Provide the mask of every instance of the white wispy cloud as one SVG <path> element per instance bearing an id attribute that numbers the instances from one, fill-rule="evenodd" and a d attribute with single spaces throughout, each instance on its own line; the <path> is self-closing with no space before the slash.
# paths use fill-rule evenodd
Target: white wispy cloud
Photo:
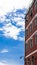
<path id="1" fill-rule="evenodd" d="M 21 29 L 14 26 L 9 23 L 10 24 L 5 25 L 2 29 L 4 33 L 3 35 L 7 37 L 8 39 L 10 37 L 16 40 L 18 39 L 18 36 L 16 35 L 19 35 L 20 30 Z"/>
<path id="2" fill-rule="evenodd" d="M 3 16 L 0 16 L 0 23 L 4 21 L 5 20 L 5 16 L 1 17 Z"/>
<path id="3" fill-rule="evenodd" d="M 1 60 L 0 63 L 0 65 L 23 65 L 23 64 L 15 60 L 12 60 L 12 62 L 5 60 Z M 14 62 L 15 62 L 15 63 L 14 64 Z"/>
<path id="4" fill-rule="evenodd" d="M 20 9 L 21 8 L 22 10 L 23 7 L 28 8 L 30 4 L 32 1 L 33 0 L 0 0 L 0 16 L 1 16 L 7 13 L 8 12 L 9 12 L 16 9 Z"/>
<path id="5" fill-rule="evenodd" d="M 6 49 L 4 49 L 0 51 L 0 53 L 7 53 L 9 51 Z"/>
<path id="6" fill-rule="evenodd" d="M 1 62 L 0 63 L 0 64 L 1 65 L 7 65 Z"/>
<path id="7" fill-rule="evenodd" d="M 0 65 L 8 65 L 6 60 L 1 60 L 0 63 Z"/>
<path id="8" fill-rule="evenodd" d="M 26 39 L 23 37 L 19 37 L 20 40 L 23 41 Z"/>
<path id="9" fill-rule="evenodd" d="M 11 15 L 12 13 L 10 13 L 10 15 L 7 15 L 8 17 L 11 16 L 11 18 L 8 19 L 8 18 L 6 18 L 6 16 L 4 17 L 4 19 L 3 18 L 1 20 L 0 23 L 3 23 L 4 25 L 2 28 L 0 28 L 0 31 L 3 31 L 3 35 L 8 38 L 13 38 L 13 39 L 18 40 L 18 39 L 21 40 L 21 37 L 18 37 L 19 34 L 20 34 L 21 31 L 24 31 L 25 22 L 24 22 L 24 14 L 20 14 L 21 17 L 19 17 L 19 15 L 16 12 L 16 11 L 14 13 L 13 16 Z M 15 23 L 16 22 L 16 24 L 14 26 L 13 23 Z M 22 26 L 19 29 L 18 26 Z M 15 17 L 15 13 L 17 17 Z M 14 18 L 12 18 L 14 16 Z M 22 15 L 22 16 L 21 15 Z M 23 18 L 22 17 L 23 17 Z M 12 22 L 12 23 L 11 22 Z"/>
<path id="10" fill-rule="evenodd" d="M 1 60 L 0 65 L 10 65 L 8 63 L 4 62 L 3 63 Z"/>

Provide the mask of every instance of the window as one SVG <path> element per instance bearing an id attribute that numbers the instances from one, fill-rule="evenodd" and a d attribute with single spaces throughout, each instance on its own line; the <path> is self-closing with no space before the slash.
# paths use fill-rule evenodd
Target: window
<path id="1" fill-rule="evenodd" d="M 34 4 L 35 5 L 35 9 L 37 9 L 37 0 L 36 0 Z"/>
<path id="2" fill-rule="evenodd" d="M 32 24 L 30 24 L 30 32 L 32 32 Z"/>
<path id="3" fill-rule="evenodd" d="M 28 22 L 28 16 L 26 16 L 25 19 L 26 22 Z"/>
<path id="4" fill-rule="evenodd" d="M 35 19 L 35 26 L 37 26 L 37 16 Z"/>
<path id="5" fill-rule="evenodd" d="M 32 10 L 30 10 L 30 16 L 32 16 Z"/>
<path id="6" fill-rule="evenodd" d="M 25 47 L 26 52 L 28 49 L 28 44 L 26 42 Z"/>
<path id="7" fill-rule="evenodd" d="M 26 15 L 25 20 L 26 25 L 25 26 L 28 24 L 28 15 L 27 17 Z"/>
<path id="8" fill-rule="evenodd" d="M 32 65 L 34 65 L 34 56 L 32 56 Z"/>
<path id="9" fill-rule="evenodd" d="M 36 32 L 35 42 L 37 45 L 37 34 Z"/>
<path id="10" fill-rule="evenodd" d="M 31 65 L 30 58 L 28 58 L 28 65 Z"/>
<path id="11" fill-rule="evenodd" d="M 30 39 L 30 47 L 31 49 L 33 45 L 32 40 L 33 39 Z"/>
<path id="12" fill-rule="evenodd" d="M 28 30 L 25 31 L 25 36 L 28 36 Z"/>

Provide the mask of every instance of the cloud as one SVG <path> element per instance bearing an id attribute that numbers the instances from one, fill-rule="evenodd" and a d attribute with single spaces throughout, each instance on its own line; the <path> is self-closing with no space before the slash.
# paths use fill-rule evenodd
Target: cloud
<path id="1" fill-rule="evenodd" d="M 21 65 L 17 63 L 18 64 L 12 63 L 13 64 L 8 64 L 1 62 L 0 61 L 0 65 Z"/>
<path id="2" fill-rule="evenodd" d="M 7 65 L 1 62 L 0 63 L 0 64 L 1 65 Z"/>
<path id="3" fill-rule="evenodd" d="M 21 9 L 25 7 L 26 8 L 28 8 L 30 4 L 32 1 L 33 0 L 0 0 L 0 16 L 2 16 L 8 12 L 9 12 L 16 9 L 20 9 L 21 7 Z"/>
<path id="4" fill-rule="evenodd" d="M 4 61 L 3 63 L 1 60 L 0 65 L 9 65 Z"/>
<path id="5" fill-rule="evenodd" d="M 2 35 L 3 35 L 8 38 L 12 38 L 16 40 L 19 40 L 17 39 L 21 40 L 21 38 L 17 36 L 19 35 L 22 30 L 23 32 L 24 27 L 22 22 L 22 24 L 19 24 L 20 22 L 18 23 L 19 25 L 20 26 L 21 25 L 21 28 L 19 28 L 11 24 L 12 23 L 4 24 L 6 25 L 1 28 L 0 27 L 0 31 L 4 32 L 3 33 Z M 22 39 L 23 39 L 23 38 L 22 37 Z"/>
<path id="6" fill-rule="evenodd" d="M 1 60 L 0 63 L 0 65 L 23 65 L 23 64 L 17 61 L 14 60 L 10 61 L 12 60 L 9 61 L 5 60 Z M 15 62 L 15 63 L 14 64 L 14 62 Z"/>
<path id="7" fill-rule="evenodd" d="M 24 37 L 20 37 L 18 38 L 22 41 L 24 41 Z"/>
<path id="8" fill-rule="evenodd" d="M 2 28 L 4 33 L 3 35 L 9 38 L 10 37 L 16 40 L 17 39 L 18 39 L 17 35 L 19 35 L 20 30 L 21 29 L 14 26 L 9 23 L 9 24 L 6 25 Z"/>
<path id="9" fill-rule="evenodd" d="M 1 17 L 3 16 L 0 16 L 0 20 L 1 22 L 0 23 L 4 21 L 5 20 L 5 16 Z"/>
<path id="10" fill-rule="evenodd" d="M 3 25 L 0 29 L 1 32 L 3 32 L 2 36 L 3 35 L 7 38 L 12 38 L 16 40 L 19 40 L 17 39 L 21 40 L 19 35 L 21 31 L 24 31 L 25 22 L 24 21 L 24 12 L 19 15 L 18 13 L 21 12 L 20 11 L 20 9 L 16 10 L 15 12 L 8 13 L 8 14 L 1 18 L 3 19 L 0 20 L 0 24 L 4 24 Z M 21 11 L 24 11 L 23 10 L 22 8 Z M 17 11 L 19 12 L 17 13 L 16 11 Z M 15 14 L 16 14 L 16 15 L 15 16 Z M 12 17 L 12 15 L 13 15 L 13 16 Z M 19 36 L 19 37 L 18 38 L 18 36 Z"/>
<path id="11" fill-rule="evenodd" d="M 20 20 L 22 21 L 18 21 L 16 25 L 19 26 L 21 26 L 21 30 L 24 31 L 25 29 L 25 23 L 23 19 Z"/>
<path id="12" fill-rule="evenodd" d="M 6 49 L 4 49 L 0 51 L 2 53 L 7 53 L 9 51 Z"/>

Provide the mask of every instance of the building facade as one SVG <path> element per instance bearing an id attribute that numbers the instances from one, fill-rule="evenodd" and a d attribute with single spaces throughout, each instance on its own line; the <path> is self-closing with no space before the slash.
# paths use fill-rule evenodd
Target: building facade
<path id="1" fill-rule="evenodd" d="M 37 0 L 33 0 L 33 2 L 26 15 L 25 20 L 26 21 L 25 24 L 25 65 L 37 65 Z"/>

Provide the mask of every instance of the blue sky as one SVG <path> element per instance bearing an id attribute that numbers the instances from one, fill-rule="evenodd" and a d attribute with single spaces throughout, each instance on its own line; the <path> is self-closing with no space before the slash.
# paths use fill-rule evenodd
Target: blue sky
<path id="1" fill-rule="evenodd" d="M 24 65 L 24 59 L 23 57 L 20 61 L 20 56 L 24 56 L 24 43 L 25 41 L 24 39 L 25 35 L 24 37 L 25 32 L 24 34 L 25 28 L 25 22 L 24 18 L 27 11 L 32 1 L 33 0 L 29 1 L 31 0 L 0 0 L 0 65 Z"/>

